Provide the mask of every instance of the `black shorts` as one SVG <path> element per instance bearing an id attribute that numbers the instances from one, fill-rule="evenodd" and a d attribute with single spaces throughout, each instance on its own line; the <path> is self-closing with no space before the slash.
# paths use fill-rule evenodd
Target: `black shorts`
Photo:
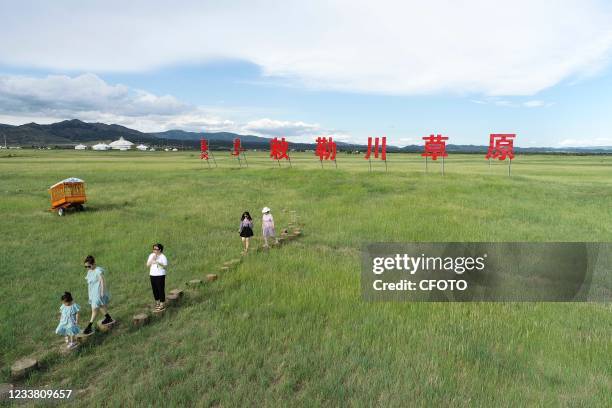
<path id="1" fill-rule="evenodd" d="M 251 227 L 243 227 L 240 233 L 240 236 L 246 238 L 252 237 L 254 235 Z"/>

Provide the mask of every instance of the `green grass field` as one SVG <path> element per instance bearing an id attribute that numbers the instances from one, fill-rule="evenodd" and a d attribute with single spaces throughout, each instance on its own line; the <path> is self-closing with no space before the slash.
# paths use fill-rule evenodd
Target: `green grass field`
<path id="1" fill-rule="evenodd" d="M 612 405 L 612 307 L 606 303 L 369 303 L 362 301 L 360 289 L 360 248 L 363 243 L 426 241 L 612 241 L 612 157 L 519 156 L 514 162 L 510 179 L 504 164 L 494 162 L 490 169 L 482 155 L 451 155 L 446 161 L 446 176 L 439 174 L 439 163 L 431 163 L 427 175 L 419 155 L 389 155 L 389 171 L 378 161 L 370 174 L 365 159 L 339 153 L 337 170 L 327 162 L 323 170 L 313 154 L 295 154 L 292 168 L 279 168 L 262 153 L 248 153 L 249 169 L 239 169 L 227 153 L 216 153 L 219 167 L 210 171 L 193 153 L 36 151 L 0 152 L 0 291 L 2 302 L 0 309 L 0 383 L 9 381 L 9 367 L 18 357 L 41 356 L 44 368 L 27 379 L 26 386 L 75 389 L 77 405 L 134 406 L 138 405 L 259 406 L 595 406 Z M 241 245 L 237 232 L 240 215 L 245 209 L 256 215 L 258 232 L 261 207 L 271 206 L 277 225 L 286 225 L 295 211 L 305 236 L 281 248 L 248 255 L 241 265 L 200 289 L 188 291 L 180 308 L 172 309 L 161 319 L 139 330 L 130 328 L 131 317 L 152 302 L 145 261 L 152 243 L 163 242 L 170 262 L 167 288 L 182 287 L 187 280 L 217 272 L 223 262 L 240 256 Z M 111 313 L 120 323 L 110 335 L 98 334 L 93 343 L 66 358 L 58 355 L 61 339 L 55 333 L 60 295 L 68 289 L 83 308 L 82 321 L 90 318 L 82 259 L 91 253 L 106 270 L 112 296 Z M 48 186 L 71 175 L 86 180 L 89 211 L 60 217 L 49 212 Z"/>

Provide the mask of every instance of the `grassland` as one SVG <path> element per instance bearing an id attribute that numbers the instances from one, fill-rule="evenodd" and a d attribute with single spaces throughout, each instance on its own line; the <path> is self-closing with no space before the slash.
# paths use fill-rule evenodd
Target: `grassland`
<path id="1" fill-rule="evenodd" d="M 249 169 L 241 169 L 226 155 L 216 154 L 219 167 L 209 171 L 193 153 L 81 152 L 22 152 L 0 153 L 0 322 L 0 374 L 6 382 L 12 361 L 27 355 L 43 356 L 44 369 L 27 379 L 26 386 L 81 389 L 75 403 L 82 405 L 138 406 L 143 405 L 253 406 L 338 405 L 369 406 L 610 406 L 612 402 L 612 307 L 599 303 L 432 303 L 368 303 L 361 301 L 359 276 L 361 244 L 379 241 L 612 241 L 612 157 L 518 156 L 509 179 L 504 165 L 496 162 L 489 168 L 482 156 L 452 155 L 446 162 L 446 176 L 439 175 L 439 163 L 430 163 L 428 175 L 418 155 L 390 155 L 388 172 L 377 162 L 371 174 L 364 159 L 341 153 L 336 170 L 328 162 L 323 170 L 311 153 L 295 155 L 292 168 L 279 168 L 262 153 L 249 153 Z M 223 261 L 239 256 L 238 219 L 244 209 L 256 214 L 265 205 L 271 207 L 277 223 L 287 224 L 294 209 L 305 232 L 301 239 L 271 252 L 250 254 L 240 266 L 199 290 L 189 292 L 182 306 L 141 330 L 128 329 L 130 317 L 152 301 L 144 262 L 152 242 L 163 242 L 171 265 L 168 278 L 170 288 L 217 270 Z M 107 270 L 112 297 L 111 312 L 121 323 L 113 334 L 97 336 L 95 343 L 68 357 L 57 357 L 58 339 L 54 333 L 60 294 L 69 289 L 84 308 L 83 320 L 89 317 L 82 259 L 92 253 Z M 90 210 L 61 217 L 48 212 L 48 186 L 70 175 L 86 179 Z"/>

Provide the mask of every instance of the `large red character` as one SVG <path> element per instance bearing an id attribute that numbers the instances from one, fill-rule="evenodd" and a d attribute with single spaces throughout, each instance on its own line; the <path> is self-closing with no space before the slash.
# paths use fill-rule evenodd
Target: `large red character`
<path id="1" fill-rule="evenodd" d="M 289 146 L 284 137 L 279 141 L 275 136 L 270 142 L 270 157 L 276 160 L 285 159 L 289 160 L 288 151 L 288 146 Z"/>
<path id="2" fill-rule="evenodd" d="M 233 150 L 231 154 L 231 155 L 235 156 L 239 156 L 243 150 L 241 146 L 241 142 L 239 138 L 235 138 L 233 142 Z"/>
<path id="3" fill-rule="evenodd" d="M 374 146 L 374 158 L 378 158 L 381 151 L 381 160 L 386 161 L 386 137 L 382 137 L 381 146 L 379 146 L 379 137 L 375 137 Z M 368 148 L 366 153 L 365 158 L 369 160 L 372 152 L 372 137 L 368 137 Z"/>
<path id="4" fill-rule="evenodd" d="M 435 137 L 433 134 L 428 137 L 424 137 L 421 139 L 425 140 L 424 151 L 422 154 L 423 157 L 430 157 L 434 160 L 437 160 L 437 157 L 447 157 L 448 155 L 446 151 L 446 141 L 449 137 L 445 137 L 439 134 Z"/>
<path id="5" fill-rule="evenodd" d="M 319 157 L 320 161 L 327 160 L 335 160 L 336 156 L 336 143 L 332 141 L 332 137 L 327 138 L 325 137 L 318 137 L 316 140 L 317 144 L 315 154 Z"/>
<path id="6" fill-rule="evenodd" d="M 208 154 L 208 144 L 207 140 L 202 138 L 201 141 L 201 153 L 200 158 L 203 159 L 207 160 L 209 159 Z"/>
<path id="7" fill-rule="evenodd" d="M 510 160 L 514 159 L 513 145 L 513 141 L 516 136 L 515 134 L 490 134 L 490 142 L 487 153 L 485 157 L 487 159 L 497 159 L 504 161 L 508 156 Z"/>

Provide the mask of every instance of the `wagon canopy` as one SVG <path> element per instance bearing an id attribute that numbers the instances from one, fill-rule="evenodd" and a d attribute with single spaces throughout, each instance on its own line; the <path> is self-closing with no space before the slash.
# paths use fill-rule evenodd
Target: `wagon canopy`
<path id="1" fill-rule="evenodd" d="M 51 186 L 50 189 L 51 189 L 61 184 L 66 183 L 84 183 L 84 181 L 78 178 L 72 177 L 65 179 Z"/>

